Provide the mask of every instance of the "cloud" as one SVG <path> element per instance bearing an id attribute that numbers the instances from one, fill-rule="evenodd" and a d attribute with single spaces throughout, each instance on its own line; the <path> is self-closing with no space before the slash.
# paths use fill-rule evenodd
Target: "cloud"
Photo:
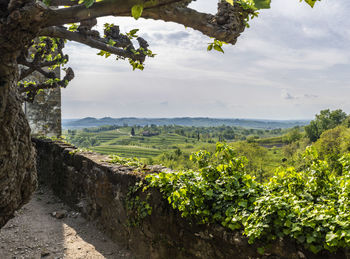
<path id="1" fill-rule="evenodd" d="M 76 77 L 67 89 L 62 90 L 63 102 L 63 117 L 101 116 L 135 116 L 152 117 L 193 116 L 266 118 L 275 119 L 311 118 L 320 110 L 326 108 L 341 108 L 350 113 L 350 104 L 347 99 L 350 94 L 350 44 L 350 19 L 345 19 L 350 11 L 350 0 L 322 1 L 312 10 L 306 4 L 293 0 L 273 0 L 271 10 L 262 10 L 258 18 L 250 21 L 250 28 L 243 32 L 235 46 L 225 45 L 225 54 L 206 51 L 207 44 L 211 39 L 193 30 L 177 24 L 151 20 L 123 18 L 104 18 L 99 24 L 100 30 L 105 22 L 112 22 L 119 25 L 122 33 L 138 27 L 141 30 L 137 33 L 149 42 L 151 50 L 158 55 L 154 58 L 145 60 L 145 71 L 132 71 L 127 61 L 116 61 L 113 57 L 106 59 L 96 55 L 97 50 L 77 44 L 69 44 L 70 64 L 75 70 Z M 216 12 L 216 1 L 200 0 L 191 5 L 201 11 Z"/>
<path id="2" fill-rule="evenodd" d="M 318 95 L 310 94 L 304 94 L 304 97 L 307 98 L 318 98 Z"/>
<path id="3" fill-rule="evenodd" d="M 289 100 L 297 100 L 314 99 L 319 97 L 320 96 L 313 94 L 300 94 L 294 95 L 296 94 L 292 94 L 286 89 L 282 89 L 281 94 L 282 99 Z M 302 104 L 297 104 L 300 105 Z"/>
<path id="4" fill-rule="evenodd" d="M 286 89 L 283 89 L 281 95 L 282 98 L 288 100 L 298 99 L 296 98 L 298 97 L 294 96 L 288 92 L 287 91 Z"/>
<path id="5" fill-rule="evenodd" d="M 160 105 L 165 107 L 169 106 L 169 102 L 167 101 L 162 101 L 164 102 L 160 102 Z"/>

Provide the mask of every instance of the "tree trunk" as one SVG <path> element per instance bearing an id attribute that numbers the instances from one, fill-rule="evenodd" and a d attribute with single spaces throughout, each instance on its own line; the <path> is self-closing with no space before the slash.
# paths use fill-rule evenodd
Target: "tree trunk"
<path id="1" fill-rule="evenodd" d="M 21 102 L 17 90 L 18 68 L 16 62 L 11 62 L 3 56 L 0 59 L 0 228 L 13 216 L 14 212 L 29 200 L 31 195 L 35 189 L 37 184 L 35 161 L 35 151 L 32 144 L 30 136 L 30 129 L 21 106 Z"/>

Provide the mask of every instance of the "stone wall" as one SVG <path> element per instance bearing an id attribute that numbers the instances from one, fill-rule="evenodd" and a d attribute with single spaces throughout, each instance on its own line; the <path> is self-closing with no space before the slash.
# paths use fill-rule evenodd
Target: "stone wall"
<path id="1" fill-rule="evenodd" d="M 249 245 L 246 239 L 238 232 L 229 231 L 218 225 L 205 226 L 196 224 L 182 218 L 177 211 L 173 210 L 157 190 L 152 189 L 145 193 L 139 192 L 141 199 L 138 203 L 147 202 L 152 208 L 151 216 L 139 217 L 138 208 L 142 208 L 142 206 L 129 209 L 136 196 L 130 195 L 130 188 L 143 179 L 144 174 L 133 168 L 120 165 L 115 165 L 105 162 L 108 157 L 91 153 L 83 153 L 75 152 L 72 146 L 62 143 L 45 140 L 34 139 L 37 151 L 37 165 L 39 181 L 50 186 L 57 195 L 75 209 L 79 209 L 86 218 L 97 221 L 103 230 L 119 243 L 132 250 L 140 258 L 238 258 L 296 258 L 348 258 L 343 251 L 336 254 L 322 254 L 314 255 L 304 250 L 291 241 L 285 240 L 280 240 L 266 249 L 266 253 L 263 257 L 257 253 L 257 248 L 262 244 Z M 149 170 L 160 171 L 162 167 L 154 167 Z"/>
<path id="2" fill-rule="evenodd" d="M 55 89 L 47 89 L 38 94 L 35 98 L 35 101 L 32 103 L 25 103 L 25 111 L 29 124 L 31 128 L 32 134 L 37 135 L 42 135 L 50 137 L 58 137 L 62 135 L 61 128 L 61 91 L 60 87 Z"/>
<path id="3" fill-rule="evenodd" d="M 47 89 L 40 92 L 35 98 L 33 103 L 26 102 L 23 104 L 23 108 L 30 126 L 32 135 L 41 135 L 49 137 L 58 137 L 62 135 L 61 126 L 61 91 L 60 87 L 55 89 Z M 42 82 L 46 80 L 44 76 L 37 72 L 33 72 L 30 76 L 24 79 L 28 81 Z M 54 70 L 57 78 L 60 78 L 60 69 L 59 67 Z M 47 70 L 46 68 L 43 70 Z"/>

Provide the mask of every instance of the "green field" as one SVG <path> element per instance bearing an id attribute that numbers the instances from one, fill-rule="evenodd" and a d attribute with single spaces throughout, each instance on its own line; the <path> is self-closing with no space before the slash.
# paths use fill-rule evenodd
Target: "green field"
<path id="1" fill-rule="evenodd" d="M 189 159 L 191 153 L 201 150 L 207 150 L 213 152 L 218 141 L 224 141 L 234 146 L 237 151 L 237 155 L 245 155 L 250 161 L 248 166 L 251 171 L 258 172 L 271 172 L 280 164 L 283 157 L 281 148 L 286 144 L 286 139 L 281 136 L 289 131 L 287 130 L 271 130 L 249 129 L 223 126 L 221 127 L 194 127 L 172 126 L 153 126 L 147 127 L 129 127 L 109 126 L 94 128 L 88 128 L 77 130 L 67 130 L 64 132 L 68 141 L 79 147 L 86 148 L 102 154 L 115 154 L 121 157 L 130 158 L 132 157 L 141 159 L 148 163 L 153 163 L 162 164 L 173 169 L 186 169 L 193 168 L 194 164 Z"/>
<path id="2" fill-rule="evenodd" d="M 155 157 L 161 154 L 162 152 L 161 150 L 157 149 L 143 147 L 137 146 L 112 145 L 107 145 L 103 146 L 91 147 L 92 150 L 102 154 L 116 154 L 122 157 L 126 157 L 149 158 Z"/>
<path id="3" fill-rule="evenodd" d="M 88 132 L 81 130 L 77 131 L 73 136 L 66 131 L 65 134 L 68 140 L 72 143 L 80 147 L 85 147 L 102 154 L 116 154 L 123 157 L 150 158 L 154 158 L 160 155 L 164 152 L 179 149 L 190 152 L 216 145 L 195 139 L 179 135 L 173 132 L 160 133 L 159 135 L 153 136 L 142 136 L 142 128 L 133 136 L 130 135 L 131 127 L 124 127 L 108 131 L 94 132 Z M 97 140 L 98 145 L 86 145 L 85 141 L 91 141 L 92 138 Z"/>

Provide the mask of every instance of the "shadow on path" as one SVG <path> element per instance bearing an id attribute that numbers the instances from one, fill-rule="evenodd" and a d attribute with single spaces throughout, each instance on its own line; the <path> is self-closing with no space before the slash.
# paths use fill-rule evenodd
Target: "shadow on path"
<path id="1" fill-rule="evenodd" d="M 122 248 L 112 241 L 106 236 L 91 222 L 87 221 L 60 201 L 51 191 L 46 189 L 39 189 L 33 196 L 30 202 L 17 212 L 15 217 L 6 224 L 0 231 L 0 259 L 7 259 L 21 258 L 50 259 L 69 258 L 76 259 L 95 259 L 106 258 L 110 259 L 129 258 L 134 258 L 130 251 Z M 52 216 L 52 213 L 56 211 L 56 216 Z M 62 219 L 58 218 L 63 215 Z"/>

